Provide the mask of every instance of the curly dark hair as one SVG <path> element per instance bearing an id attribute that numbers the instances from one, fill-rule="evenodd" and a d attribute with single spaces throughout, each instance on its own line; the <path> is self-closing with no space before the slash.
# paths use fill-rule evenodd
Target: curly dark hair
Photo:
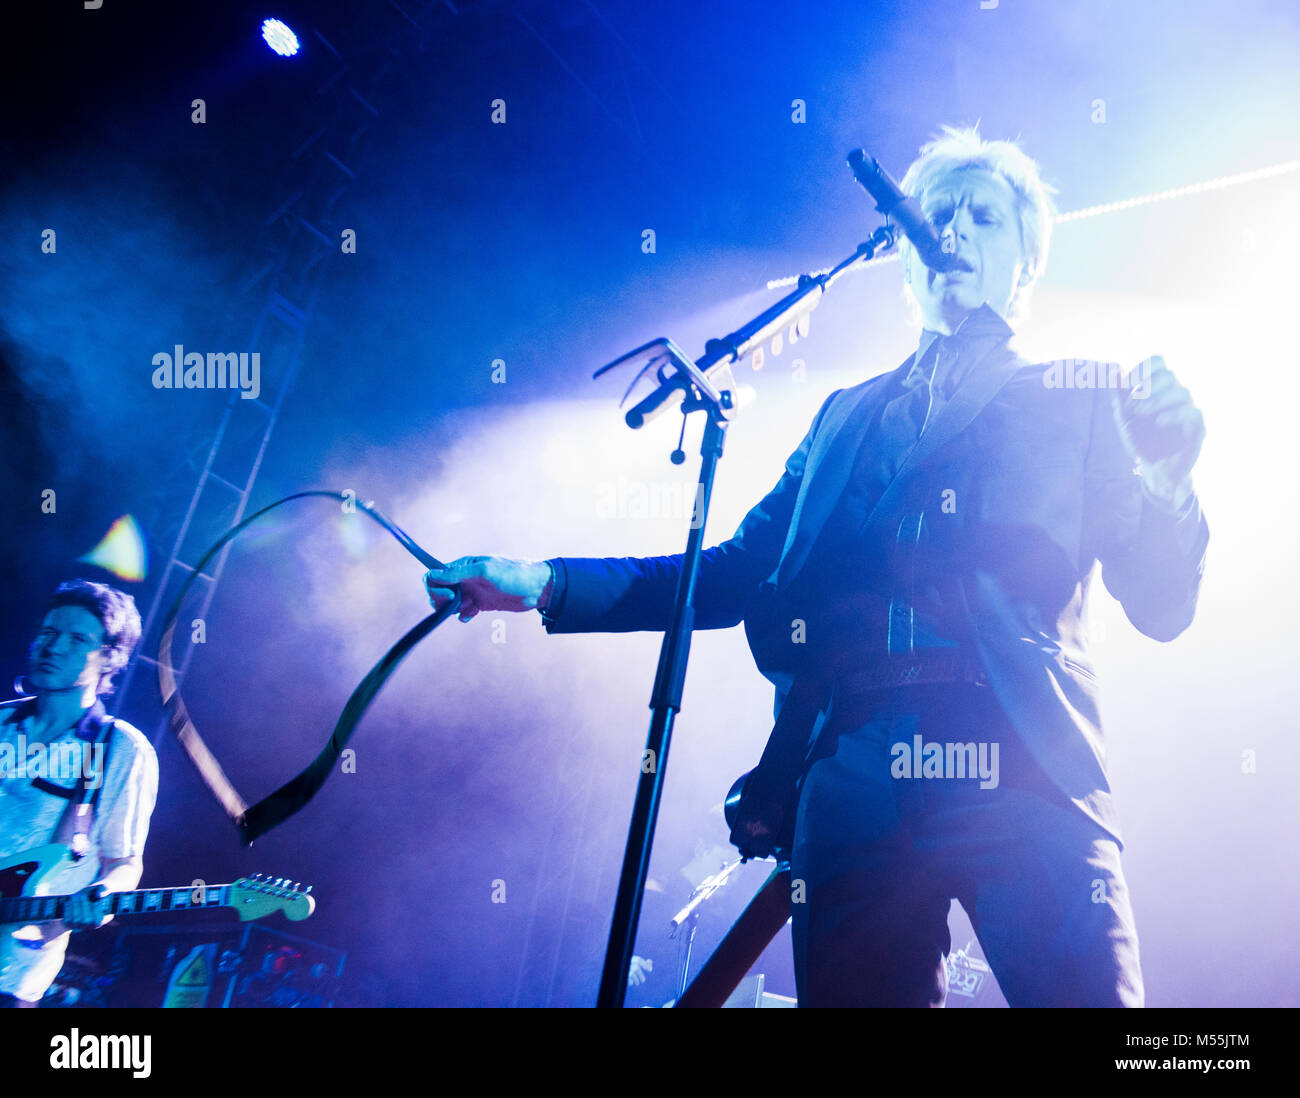
<path id="1" fill-rule="evenodd" d="M 83 608 L 96 617 L 104 629 L 104 645 L 109 651 L 97 691 L 100 696 L 111 694 L 114 689 L 111 679 L 126 666 L 136 645 L 140 640 L 142 628 L 140 615 L 132 596 L 111 586 L 82 579 L 61 583 L 46 604 L 44 615 L 62 606 L 73 606 Z"/>

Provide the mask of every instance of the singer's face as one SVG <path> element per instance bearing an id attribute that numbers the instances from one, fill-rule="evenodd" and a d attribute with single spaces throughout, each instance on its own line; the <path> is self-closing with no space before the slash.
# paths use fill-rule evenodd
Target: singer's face
<path id="1" fill-rule="evenodd" d="M 936 179 L 920 202 L 922 210 L 938 231 L 945 251 L 955 254 L 962 262 L 957 269 L 938 275 L 923 264 L 913 249 L 909 250 L 907 277 L 921 309 L 923 326 L 949 335 L 967 314 L 986 303 L 1004 319 L 1019 284 L 1028 278 L 1015 196 L 1009 184 L 1001 177 L 979 169 L 959 169 Z"/>

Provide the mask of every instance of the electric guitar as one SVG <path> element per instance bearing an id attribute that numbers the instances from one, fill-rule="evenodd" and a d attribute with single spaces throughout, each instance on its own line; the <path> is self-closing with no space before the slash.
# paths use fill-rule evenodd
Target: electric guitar
<path id="1" fill-rule="evenodd" d="M 288 920 L 299 921 L 311 915 L 316 904 L 310 889 L 259 874 L 222 885 L 193 884 L 183 887 L 127 891 L 107 894 L 101 905 L 102 912 L 114 916 L 213 909 L 227 907 L 234 909 L 242 922 L 260 918 L 280 910 Z M 69 849 L 59 843 L 36 847 L 0 860 L 0 924 L 29 925 L 61 919 L 70 895 L 48 893 L 48 885 L 62 877 L 66 888 L 68 870 L 84 865 L 88 859 L 76 860 Z M 90 872 L 97 868 L 90 858 Z"/>

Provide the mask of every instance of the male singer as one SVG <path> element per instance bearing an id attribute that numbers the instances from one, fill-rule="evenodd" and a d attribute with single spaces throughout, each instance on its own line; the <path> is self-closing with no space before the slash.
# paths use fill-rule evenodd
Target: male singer
<path id="1" fill-rule="evenodd" d="M 960 901 L 1012 1006 L 1142 1006 L 1144 996 L 1134 920 L 1120 860 L 1122 841 L 1108 780 L 1084 608 L 1096 569 L 1137 630 L 1170 642 L 1192 623 L 1209 533 L 1190 475 L 1205 436 L 1201 413 L 1159 357 L 1144 361 L 1132 377 L 1099 363 L 1029 364 L 1010 342 L 1047 257 L 1053 208 L 1035 163 L 1013 142 L 983 140 L 976 130 L 945 129 L 913 162 L 902 183 L 937 232 L 952 269 L 937 274 L 903 243 L 904 279 L 924 326 L 916 351 L 897 369 L 829 395 L 773 490 L 748 514 L 733 537 L 702 554 L 695 626 L 722 629 L 744 621 L 757 664 L 776 685 L 781 716 L 814 702 L 795 722 L 812 743 L 792 819 L 793 938 L 800 1005 L 943 1006 L 950 899 Z M 459 585 L 465 621 L 483 610 L 541 610 L 548 632 L 665 630 L 681 557 L 612 559 L 561 558 L 540 562 L 469 556 L 425 577 L 435 608 Z M 830 676 L 829 694 L 806 684 Z"/>

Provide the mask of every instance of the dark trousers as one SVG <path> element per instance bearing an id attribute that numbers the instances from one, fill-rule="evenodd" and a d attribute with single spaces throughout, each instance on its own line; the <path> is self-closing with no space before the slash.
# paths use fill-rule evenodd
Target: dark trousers
<path id="1" fill-rule="evenodd" d="M 1010 1006 L 1143 1006 L 1137 938 L 1116 842 L 1071 804 L 1034 764 L 987 687 L 950 686 L 899 689 L 832 712 L 824 742 L 834 753 L 813 763 L 801 792 L 792 860 L 795 969 L 800 1006 L 943 1006 L 948 991 L 944 958 L 951 948 L 947 919 L 953 897 L 963 906 Z M 998 783 L 955 777 L 951 763 L 943 777 L 895 777 L 912 758 L 918 733 L 925 742 L 998 744 Z"/>

